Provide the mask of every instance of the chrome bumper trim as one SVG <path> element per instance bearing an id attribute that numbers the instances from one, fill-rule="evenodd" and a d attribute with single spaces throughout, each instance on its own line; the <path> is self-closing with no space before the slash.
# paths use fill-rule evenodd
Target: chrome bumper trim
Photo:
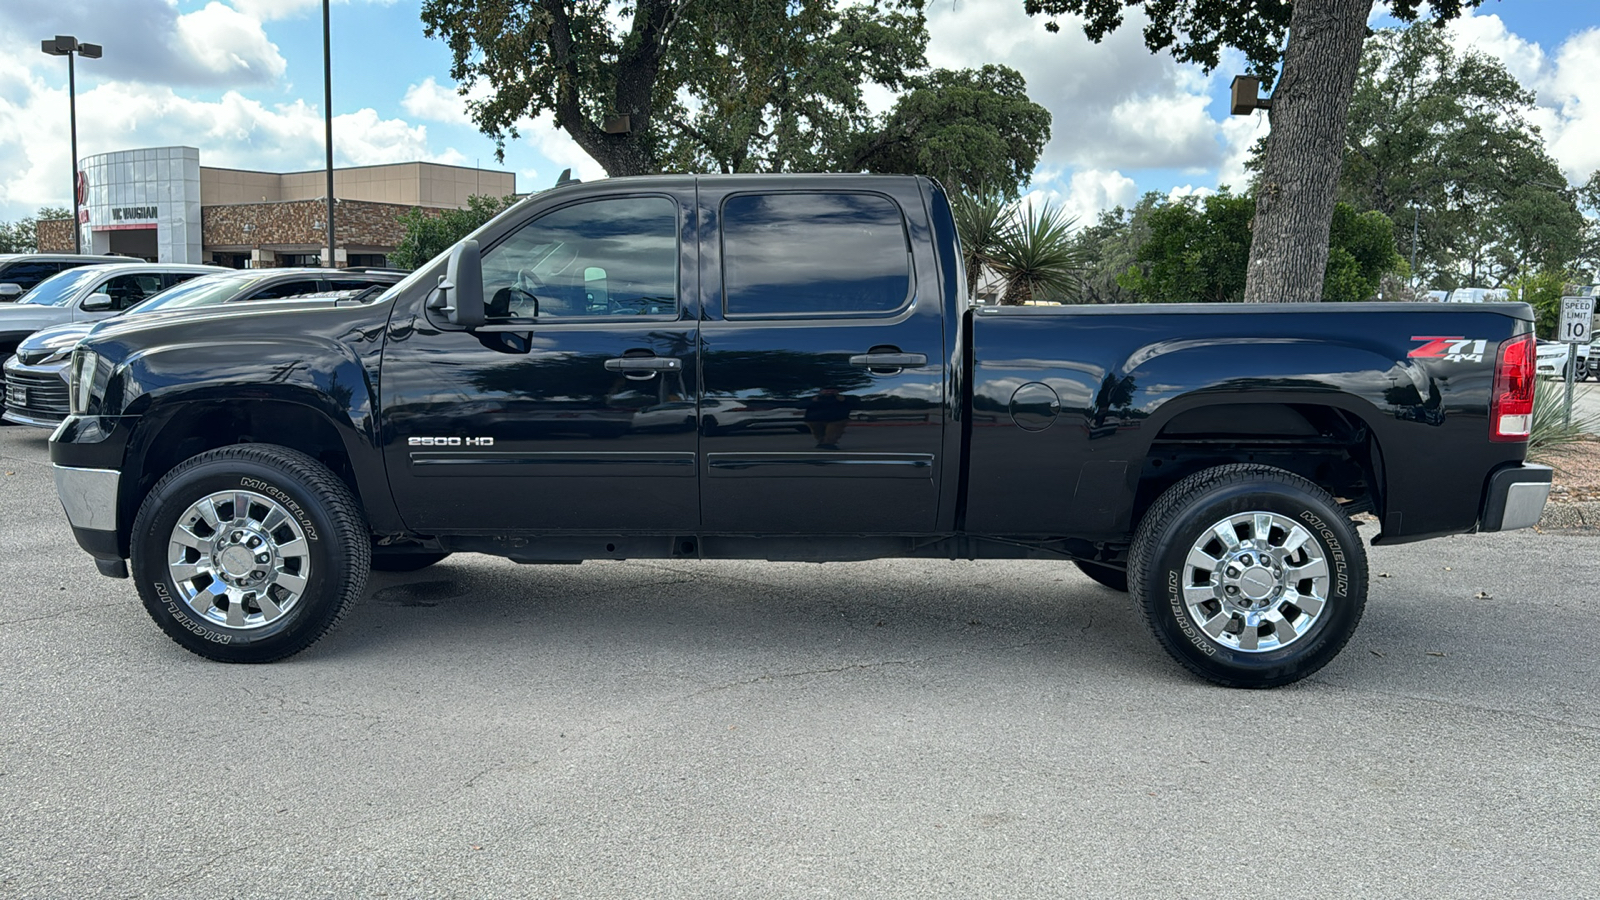
<path id="1" fill-rule="evenodd" d="M 1550 483 L 1525 483 L 1511 484 L 1508 490 L 1500 530 L 1504 531 L 1532 527 L 1540 521 L 1551 487 Z"/>
<path id="2" fill-rule="evenodd" d="M 59 498 L 72 527 L 100 531 L 115 531 L 117 526 L 116 505 L 120 476 L 119 470 L 78 468 L 54 465 L 54 478 Z"/>

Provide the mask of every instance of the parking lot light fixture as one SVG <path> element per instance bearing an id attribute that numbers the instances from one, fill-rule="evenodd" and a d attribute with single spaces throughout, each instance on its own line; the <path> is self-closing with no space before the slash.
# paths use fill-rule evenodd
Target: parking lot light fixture
<path id="1" fill-rule="evenodd" d="M 48 55 L 67 57 L 69 62 L 69 109 L 72 168 L 72 180 L 74 252 L 82 253 L 81 239 L 80 207 L 85 198 L 79 174 L 76 135 L 75 94 L 75 55 L 90 59 L 97 59 L 102 57 L 102 48 L 99 44 L 81 43 L 73 35 L 58 35 L 52 39 L 41 41 L 41 50 Z"/>

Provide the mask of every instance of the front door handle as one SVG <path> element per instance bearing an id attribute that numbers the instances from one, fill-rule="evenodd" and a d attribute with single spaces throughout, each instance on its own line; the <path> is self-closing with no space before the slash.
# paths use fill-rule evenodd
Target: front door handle
<path id="1" fill-rule="evenodd" d="M 635 380 L 647 380 L 653 377 L 659 372 L 678 372 L 682 370 L 682 363 L 680 359 L 667 357 L 626 357 L 607 359 L 604 364 L 607 371 L 623 372 L 627 378 Z"/>
<path id="2" fill-rule="evenodd" d="M 893 352 L 878 352 L 850 356 L 849 361 L 851 365 L 876 369 L 896 369 L 910 367 L 921 367 L 927 364 L 926 354 Z"/>

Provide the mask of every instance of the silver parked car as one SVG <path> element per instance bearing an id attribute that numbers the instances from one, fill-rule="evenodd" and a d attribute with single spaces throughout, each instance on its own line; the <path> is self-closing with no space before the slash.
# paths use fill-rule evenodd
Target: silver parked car
<path id="1" fill-rule="evenodd" d="M 311 269 L 219 270 L 210 267 L 209 273 L 156 295 L 125 310 L 124 315 L 170 314 L 243 301 L 292 300 L 296 302 L 351 300 L 368 290 L 380 291 L 402 279 L 403 273 L 351 273 Z M 0 416 L 6 422 L 54 428 L 68 412 L 67 378 L 72 348 L 98 324 L 98 319 L 73 322 L 38 331 L 19 344 L 13 357 L 3 365 L 5 407 Z"/>

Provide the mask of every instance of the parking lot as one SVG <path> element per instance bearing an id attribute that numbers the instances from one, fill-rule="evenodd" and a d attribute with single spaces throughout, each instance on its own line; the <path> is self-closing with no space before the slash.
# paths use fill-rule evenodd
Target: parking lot
<path id="1" fill-rule="evenodd" d="M 757 897 L 1600 896 L 1600 678 L 1594 536 L 1521 532 L 1371 549 L 1373 582 L 1366 618 L 1344 654 L 1312 679 L 1275 692 L 1228 692 L 1192 679 L 1159 649 L 1127 600 L 1058 563 L 889 561 L 829 565 L 636 561 L 537 567 L 462 555 L 415 575 L 375 575 L 364 603 L 312 650 L 274 666 L 232 667 L 203 661 L 176 647 L 148 620 L 129 582 L 103 579 L 73 542 L 51 486 L 44 430 L 0 427 L 0 895 L 22 897 Z"/>

